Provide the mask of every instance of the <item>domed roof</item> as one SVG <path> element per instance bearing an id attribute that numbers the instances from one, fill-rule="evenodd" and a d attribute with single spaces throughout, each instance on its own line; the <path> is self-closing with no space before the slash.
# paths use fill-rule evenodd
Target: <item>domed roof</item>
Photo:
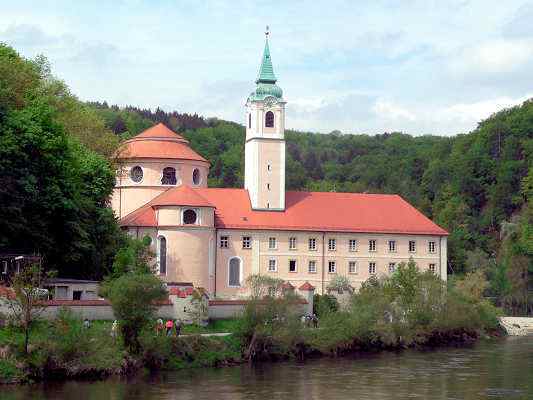
<path id="1" fill-rule="evenodd" d="M 180 159 L 209 162 L 189 147 L 189 142 L 180 135 L 174 132 L 161 123 L 159 123 L 134 137 L 126 141 L 121 145 L 116 154 L 116 158 L 120 159 L 143 158 L 149 158 Z"/>
<path id="2" fill-rule="evenodd" d="M 258 100 L 263 100 L 267 97 L 272 96 L 278 99 L 281 99 L 283 94 L 282 90 L 279 86 L 275 84 L 265 83 L 259 83 L 257 86 L 255 91 L 250 94 L 249 98 L 251 101 Z"/>

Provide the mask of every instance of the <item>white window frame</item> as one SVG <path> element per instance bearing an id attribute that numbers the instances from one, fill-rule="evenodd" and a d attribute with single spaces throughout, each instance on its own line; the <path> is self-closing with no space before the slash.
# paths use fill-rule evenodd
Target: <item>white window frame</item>
<path id="1" fill-rule="evenodd" d="M 352 252 L 356 252 L 357 250 L 357 240 L 355 239 L 349 239 L 349 251 Z"/>
<path id="2" fill-rule="evenodd" d="M 196 167 L 194 167 L 192 172 L 191 175 L 191 181 L 194 187 L 195 186 L 199 186 L 202 184 L 203 180 L 203 176 L 200 169 Z M 195 183 L 194 180 L 194 172 L 197 171 L 198 171 L 199 178 L 198 183 Z"/>
<path id="3" fill-rule="evenodd" d="M 313 273 L 313 274 L 317 273 L 317 261 L 315 260 L 309 260 L 308 263 L 308 273 Z M 311 268 L 311 265 L 313 265 L 313 268 Z"/>
<path id="4" fill-rule="evenodd" d="M 408 243 L 408 249 L 409 253 L 416 253 L 416 241 L 414 240 L 410 240 Z M 411 245 L 413 245 L 413 250 L 411 250 Z"/>
<path id="5" fill-rule="evenodd" d="M 220 243 L 219 241 L 220 248 L 229 248 L 229 236 L 227 235 L 224 235 L 220 236 Z"/>
<path id="6" fill-rule="evenodd" d="M 348 273 L 351 274 L 358 274 L 358 267 L 357 262 L 353 260 L 349 260 L 348 263 Z M 354 267 L 352 271 L 352 266 Z"/>
<path id="7" fill-rule="evenodd" d="M 369 274 L 371 275 L 375 275 L 377 271 L 377 266 L 376 262 L 372 261 L 370 262 L 369 263 Z"/>
<path id="8" fill-rule="evenodd" d="M 201 215 L 200 210 L 199 208 L 185 207 L 183 208 L 182 208 L 180 213 L 181 219 L 181 225 L 189 225 L 187 226 L 196 225 L 201 225 Z M 185 224 L 184 221 L 184 214 L 187 210 L 191 210 L 195 212 L 196 214 L 196 219 L 195 223 L 191 224 Z"/>
<path id="9" fill-rule="evenodd" d="M 335 260 L 328 260 L 328 273 L 331 274 L 336 274 L 337 272 L 336 266 L 337 264 Z"/>
<path id="10" fill-rule="evenodd" d="M 159 235 L 157 236 L 156 247 L 156 251 L 157 269 L 157 273 L 160 275 L 167 275 L 168 273 L 168 242 L 167 238 L 163 235 Z M 161 241 L 162 237 L 165 241 L 165 272 L 161 274 L 160 261 L 160 257 Z"/>
<path id="11" fill-rule="evenodd" d="M 161 186 L 170 187 L 176 187 L 181 185 L 181 179 L 179 179 L 178 174 L 178 169 L 174 166 L 168 165 L 164 167 L 161 170 L 159 182 Z M 166 168 L 173 168 L 175 173 L 176 183 L 174 184 L 164 184 L 163 185 L 162 180 L 164 173 L 164 169 Z"/>
<path id="12" fill-rule="evenodd" d="M 269 237 L 268 240 L 268 249 L 271 250 L 276 250 L 277 248 L 277 238 L 275 237 Z"/>
<path id="13" fill-rule="evenodd" d="M 288 270 L 289 273 L 297 273 L 298 271 L 298 264 L 296 259 L 289 259 Z M 291 262 L 294 262 L 295 270 L 293 271 L 291 271 Z"/>
<path id="14" fill-rule="evenodd" d="M 434 263 L 430 263 L 428 267 L 428 270 L 433 273 L 436 273 L 436 264 Z"/>
<path id="15" fill-rule="evenodd" d="M 243 277 L 243 262 L 241 257 L 237 256 L 233 256 L 228 259 L 227 272 L 227 279 L 228 287 L 233 288 L 238 288 L 242 287 Z M 232 259 L 238 259 L 239 261 L 239 285 L 231 285 L 230 282 L 230 263 Z"/>
<path id="16" fill-rule="evenodd" d="M 295 237 L 289 237 L 289 250 L 296 250 L 297 248 L 297 238 Z"/>
<path id="17" fill-rule="evenodd" d="M 428 252 L 432 254 L 436 253 L 436 242 L 434 241 L 429 241 L 428 244 Z"/>
<path id="18" fill-rule="evenodd" d="M 317 242 L 316 238 L 309 238 L 308 241 L 308 247 L 310 251 L 316 251 L 317 249 Z M 313 246 L 311 246 L 311 243 L 313 243 Z"/>
<path id="19" fill-rule="evenodd" d="M 242 248 L 245 249 L 251 249 L 252 247 L 252 237 L 250 236 L 242 236 Z"/>
<path id="20" fill-rule="evenodd" d="M 396 263 L 392 262 L 389 262 L 388 266 L 389 272 L 390 273 L 392 274 L 393 273 L 396 271 Z"/>
<path id="21" fill-rule="evenodd" d="M 377 240 L 375 239 L 370 239 L 369 242 L 369 252 L 376 252 L 377 250 Z"/>
<path id="22" fill-rule="evenodd" d="M 328 251 L 336 251 L 337 246 L 336 245 L 336 238 L 328 238 Z"/>
<path id="23" fill-rule="evenodd" d="M 144 169 L 141 165 L 137 164 L 136 164 L 129 169 L 128 173 L 128 177 L 131 182 L 135 185 L 138 185 L 142 183 L 144 179 L 145 176 Z M 131 178 L 132 170 L 137 167 L 141 168 L 142 174 L 141 180 L 138 182 L 136 182 Z"/>
<path id="24" fill-rule="evenodd" d="M 268 272 L 276 272 L 278 271 L 277 266 L 277 260 L 272 258 L 268 260 L 268 264 L 267 269 Z M 272 267 L 273 265 L 273 269 Z"/>
<path id="25" fill-rule="evenodd" d="M 396 242 L 396 240 L 390 240 L 388 241 L 389 251 L 391 253 L 396 253 L 397 249 Z"/>

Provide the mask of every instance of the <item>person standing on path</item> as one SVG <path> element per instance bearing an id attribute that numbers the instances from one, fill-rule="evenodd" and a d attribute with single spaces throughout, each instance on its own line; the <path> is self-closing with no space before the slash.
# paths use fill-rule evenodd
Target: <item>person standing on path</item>
<path id="1" fill-rule="evenodd" d="M 171 336 L 174 324 L 172 320 L 170 318 L 166 323 L 166 332 L 167 336 Z"/>
<path id="2" fill-rule="evenodd" d="M 116 320 L 114 320 L 111 329 L 111 334 L 112 338 L 116 340 L 118 332 L 118 321 Z"/>
<path id="3" fill-rule="evenodd" d="M 182 324 L 180 319 L 177 319 L 175 323 L 176 338 L 177 337 L 181 336 L 180 335 Z"/>
<path id="4" fill-rule="evenodd" d="M 156 332 L 157 336 L 161 336 L 160 335 L 163 331 L 164 327 L 164 323 L 162 319 L 160 318 L 159 318 L 156 323 Z"/>

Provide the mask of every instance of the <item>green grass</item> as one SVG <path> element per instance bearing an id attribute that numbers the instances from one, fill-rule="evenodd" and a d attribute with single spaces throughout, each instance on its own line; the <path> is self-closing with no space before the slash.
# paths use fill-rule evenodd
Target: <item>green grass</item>
<path id="1" fill-rule="evenodd" d="M 208 325 L 204 327 L 196 325 L 184 325 L 182 329 L 182 334 L 192 334 L 215 333 L 223 333 L 227 332 L 231 333 L 235 332 L 237 328 L 240 321 L 236 319 L 224 319 L 220 320 L 214 320 L 210 321 Z"/>

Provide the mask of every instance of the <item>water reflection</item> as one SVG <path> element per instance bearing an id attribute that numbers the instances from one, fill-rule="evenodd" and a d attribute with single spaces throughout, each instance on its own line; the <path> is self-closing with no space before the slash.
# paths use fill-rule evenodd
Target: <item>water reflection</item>
<path id="1" fill-rule="evenodd" d="M 303 364 L 291 363 L 263 364 L 253 368 L 246 366 L 230 368 L 192 370 L 163 373 L 152 376 L 143 376 L 128 380 L 112 379 L 102 382 L 74 382 L 2 388 L 1 400 L 43 399 L 110 400 L 136 399 L 155 400 L 178 399 L 240 400 L 291 399 L 409 399 L 533 399 L 533 337 L 508 338 L 497 342 L 481 343 L 472 348 L 451 348 L 427 352 L 414 351 L 369 355 L 348 359 L 322 359 L 309 361 Z"/>

